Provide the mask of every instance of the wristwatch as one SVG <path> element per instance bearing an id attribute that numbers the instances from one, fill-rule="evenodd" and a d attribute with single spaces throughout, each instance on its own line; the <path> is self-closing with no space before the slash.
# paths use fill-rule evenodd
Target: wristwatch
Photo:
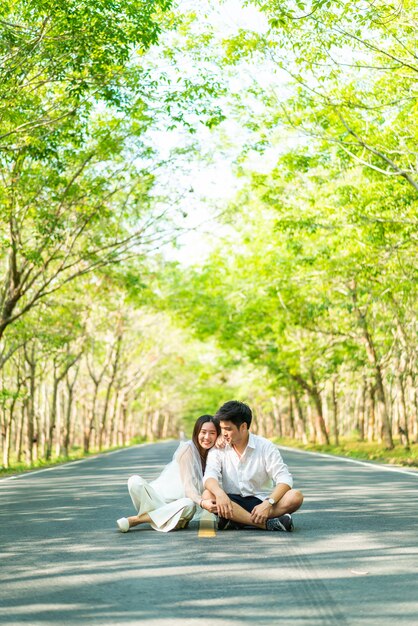
<path id="1" fill-rule="evenodd" d="M 276 503 L 274 499 L 270 497 L 271 498 L 267 498 L 268 503 L 272 506 L 276 504 L 274 503 Z"/>

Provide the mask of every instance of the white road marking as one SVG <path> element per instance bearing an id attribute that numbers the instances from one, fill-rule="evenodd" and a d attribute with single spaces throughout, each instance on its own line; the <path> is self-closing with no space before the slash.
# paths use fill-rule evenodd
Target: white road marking
<path id="1" fill-rule="evenodd" d="M 323 453 L 298 449 L 279 445 L 281 444 L 275 444 L 281 449 L 292 452 L 323 457 L 329 459 L 352 463 L 365 466 L 371 469 L 406 474 L 418 478 L 418 471 L 408 470 L 396 467 L 389 467 L 386 465 L 380 465 L 376 463 L 368 461 L 360 461 L 356 459 Z"/>
<path id="2" fill-rule="evenodd" d="M 85 458 L 73 461 L 67 461 L 50 467 L 32 471 L 28 469 L 29 470 L 22 473 L 0 479 L 0 482 L 11 480 L 14 480 L 43 472 L 52 471 L 52 470 L 61 469 L 70 465 L 76 465 L 84 462 L 90 460 L 98 458 L 105 455 L 108 456 L 115 454 L 128 449 L 146 446 L 151 444 L 149 441 L 148 443 L 136 444 L 138 445 L 118 449 L 113 451 L 100 453 L 92 456 L 85 457 Z"/>

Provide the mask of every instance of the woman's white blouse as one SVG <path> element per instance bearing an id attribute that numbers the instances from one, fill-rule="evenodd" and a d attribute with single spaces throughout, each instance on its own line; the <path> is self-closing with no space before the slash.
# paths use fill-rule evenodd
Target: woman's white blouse
<path id="1" fill-rule="evenodd" d="M 190 498 L 197 504 L 200 502 L 203 489 L 203 473 L 199 454 L 195 446 L 191 440 L 180 444 L 173 457 L 173 460 L 164 469 L 158 478 L 149 484 L 168 502 L 186 497 Z"/>

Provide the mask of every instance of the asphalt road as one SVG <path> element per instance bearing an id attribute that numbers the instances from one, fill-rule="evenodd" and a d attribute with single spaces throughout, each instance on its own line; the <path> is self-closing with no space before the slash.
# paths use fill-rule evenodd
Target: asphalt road
<path id="1" fill-rule="evenodd" d="M 243 624 L 306 626 L 351 625 L 418 626 L 418 473 L 286 450 L 282 454 L 294 474 L 296 486 L 306 494 L 303 508 L 294 516 L 295 532 L 290 534 L 254 530 L 218 532 L 215 537 L 198 537 L 198 523 L 192 523 L 187 530 L 161 534 L 145 526 L 123 535 L 116 530 L 115 519 L 133 512 L 125 481 L 134 472 L 153 479 L 170 458 L 177 444 L 170 442 L 135 447 L 47 470 L 0 481 L 0 624 L 87 625 L 229 626 Z"/>

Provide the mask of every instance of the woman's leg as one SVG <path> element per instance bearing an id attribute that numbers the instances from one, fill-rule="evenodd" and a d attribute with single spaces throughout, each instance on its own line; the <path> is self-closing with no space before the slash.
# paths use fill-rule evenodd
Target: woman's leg
<path id="1" fill-rule="evenodd" d="M 190 501 L 182 510 L 182 512 L 179 521 L 176 526 L 176 529 L 182 529 L 186 528 L 194 516 L 196 511 L 196 506 L 194 502 Z"/>
<path id="2" fill-rule="evenodd" d="M 150 486 L 148 482 L 138 475 L 133 475 L 128 480 L 128 490 L 135 508 L 139 516 L 166 504 L 165 500 L 161 498 L 155 490 Z"/>
<path id="3" fill-rule="evenodd" d="M 129 528 L 131 528 L 140 524 L 145 523 L 151 523 L 151 519 L 148 513 L 143 513 L 142 515 L 132 516 L 128 517 L 127 519 L 129 523 Z"/>
<path id="4" fill-rule="evenodd" d="M 117 522 L 117 526 L 121 532 L 126 532 L 132 527 L 144 523 L 151 523 L 151 519 L 148 515 L 148 512 L 157 508 L 165 505 L 166 503 L 148 483 L 138 475 L 134 475 L 129 478 L 128 483 L 128 490 L 135 508 L 138 513 L 136 516 L 131 516 L 127 518 L 120 518 Z"/>
<path id="5" fill-rule="evenodd" d="M 149 516 L 151 519 L 151 526 L 156 530 L 162 532 L 168 532 L 176 528 L 184 528 L 193 517 L 196 509 L 196 506 L 192 500 L 188 498 L 183 498 L 167 504 L 154 510 L 149 512 Z"/>

